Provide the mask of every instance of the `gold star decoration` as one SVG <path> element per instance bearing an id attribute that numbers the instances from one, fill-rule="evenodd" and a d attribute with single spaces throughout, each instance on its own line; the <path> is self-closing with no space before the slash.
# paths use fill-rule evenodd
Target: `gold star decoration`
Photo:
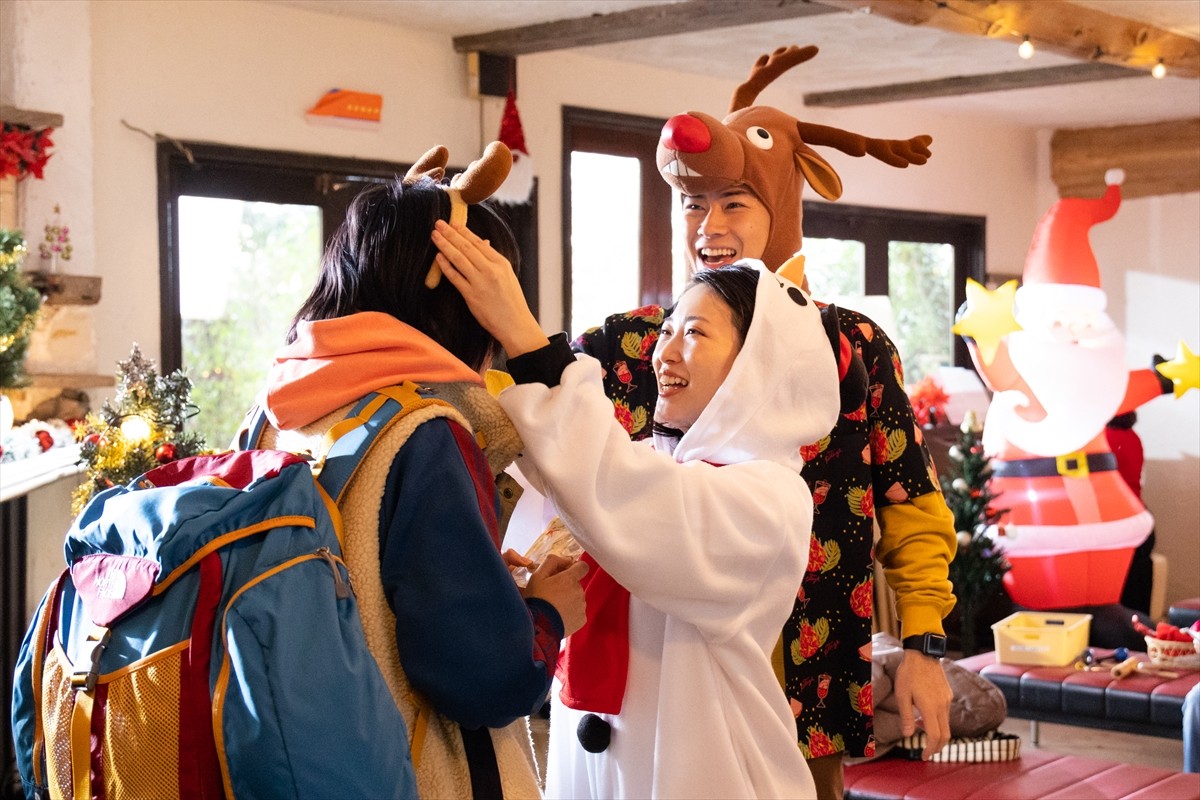
<path id="1" fill-rule="evenodd" d="M 966 286 L 967 307 L 963 316 L 952 328 L 953 333 L 974 339 L 984 364 L 989 364 L 993 361 L 1000 341 L 1009 333 L 1022 330 L 1013 313 L 1017 283 L 1015 279 L 1007 282 L 992 292 L 975 280 L 968 278 Z"/>
<path id="2" fill-rule="evenodd" d="M 1189 389 L 1200 388 L 1200 356 L 1190 350 L 1184 341 L 1180 341 L 1178 346 L 1177 355 L 1173 360 L 1161 363 L 1156 366 L 1158 372 L 1172 381 L 1174 385 L 1174 395 L 1177 399 Z"/>

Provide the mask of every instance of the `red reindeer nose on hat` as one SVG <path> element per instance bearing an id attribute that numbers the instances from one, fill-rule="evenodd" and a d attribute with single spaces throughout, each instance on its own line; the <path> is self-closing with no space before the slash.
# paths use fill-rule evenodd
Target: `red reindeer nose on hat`
<path id="1" fill-rule="evenodd" d="M 1120 170 L 1112 170 L 1105 176 L 1109 187 L 1100 199 L 1068 198 L 1060 200 L 1052 206 L 1039 223 L 1027 255 L 1023 276 L 1023 284 L 1074 284 L 1100 288 L 1099 269 L 1088 238 L 1091 225 L 1113 218 L 1120 205 L 1120 184 L 1125 176 Z"/>
<path id="2" fill-rule="evenodd" d="M 686 153 L 698 153 L 706 151 L 712 145 L 712 138 L 708 127 L 700 120 L 687 114 L 682 114 L 671 117 L 664 126 L 661 139 L 662 146 L 668 149 Z"/>

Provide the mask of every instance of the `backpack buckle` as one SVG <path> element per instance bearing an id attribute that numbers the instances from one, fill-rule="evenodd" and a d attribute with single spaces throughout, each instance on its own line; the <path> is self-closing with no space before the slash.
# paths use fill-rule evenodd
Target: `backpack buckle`
<path id="1" fill-rule="evenodd" d="M 77 661 L 77 665 L 71 676 L 71 684 L 74 689 L 90 692 L 95 688 L 99 673 L 99 663 L 102 656 L 111 639 L 111 629 L 94 625 L 81 647 L 80 657 Z"/>

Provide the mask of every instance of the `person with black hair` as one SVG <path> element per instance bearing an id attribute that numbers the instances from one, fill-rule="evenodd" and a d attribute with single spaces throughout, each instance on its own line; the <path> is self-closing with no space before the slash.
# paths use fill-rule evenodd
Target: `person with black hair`
<path id="1" fill-rule="evenodd" d="M 588 623 L 568 641 L 552 698 L 546 794 L 556 798 L 816 798 L 816 789 L 796 739 L 792 712 L 771 666 L 771 654 L 804 576 L 812 518 L 812 497 L 801 475 L 800 446 L 829 432 L 840 413 L 838 335 L 799 287 L 755 262 L 694 275 L 664 322 L 651 359 L 658 389 L 653 446 L 630 441 L 604 393 L 600 365 L 589 356 L 574 356 L 563 333 L 548 339 L 530 311 L 504 258 L 472 232 L 439 223 L 434 234 L 441 271 L 461 291 L 482 325 L 503 345 L 515 384 L 498 397 L 525 442 L 517 464 L 536 489 L 547 495 L 594 565 L 587 578 Z M 856 372 L 859 391 L 856 406 L 866 394 L 866 375 Z"/>
<path id="2" fill-rule="evenodd" d="M 368 187 L 352 201 L 344 223 L 329 242 L 314 289 L 299 310 L 270 371 L 261 403 L 270 423 L 258 446 L 316 453 L 329 430 L 366 394 L 407 381 L 419 383 L 424 393 L 450 402 L 417 408 L 378 436 L 339 504 L 345 524 L 343 555 L 352 575 L 368 643 L 408 726 L 420 797 L 540 798 L 526 718 L 544 705 L 562 640 L 584 622 L 584 599 L 579 582 L 588 567 L 561 557 L 548 558 L 519 590 L 501 553 L 500 506 L 494 481 L 520 448 L 520 438 L 483 384 L 497 346 L 494 338 L 477 323 L 454 286 L 430 279 L 435 251 L 429 237 L 436 221 L 458 217 L 516 264 L 517 250 L 510 230 L 487 202 L 467 206 L 460 192 L 425 175 Z"/>

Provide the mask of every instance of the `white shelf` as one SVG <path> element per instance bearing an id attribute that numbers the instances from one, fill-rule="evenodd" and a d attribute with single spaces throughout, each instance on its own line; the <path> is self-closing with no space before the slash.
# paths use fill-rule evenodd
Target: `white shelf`
<path id="1" fill-rule="evenodd" d="M 84 471 L 85 465 L 79 463 L 81 446 L 73 444 L 63 447 L 54 448 L 40 455 L 25 459 L 0 463 L 0 502 L 4 502 L 24 495 L 40 487 L 65 477 L 77 475 Z"/>

